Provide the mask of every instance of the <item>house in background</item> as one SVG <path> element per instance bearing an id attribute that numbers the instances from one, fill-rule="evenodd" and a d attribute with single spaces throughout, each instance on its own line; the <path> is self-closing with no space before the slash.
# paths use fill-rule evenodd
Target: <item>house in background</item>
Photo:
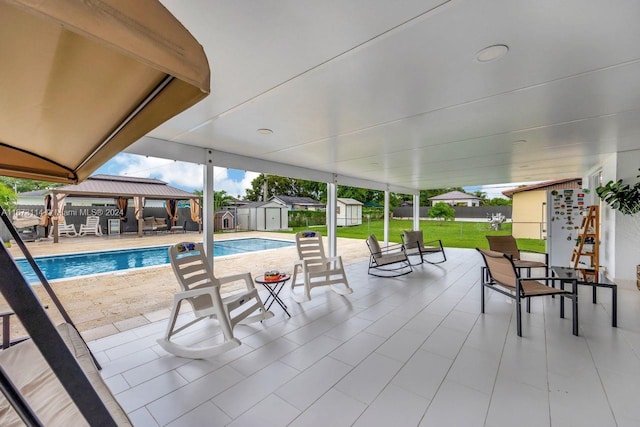
<path id="1" fill-rule="evenodd" d="M 480 205 L 481 198 L 463 192 L 457 191 L 452 191 L 429 198 L 433 206 L 437 203 L 442 202 L 448 204 L 452 206 L 463 206 L 474 207 Z"/>
<path id="2" fill-rule="evenodd" d="M 502 194 L 512 199 L 512 235 L 516 238 L 524 238 L 541 239 L 546 238 L 546 232 L 545 228 L 546 218 L 546 211 L 547 191 L 551 190 L 574 189 L 578 189 L 582 188 L 582 178 L 569 178 L 542 182 L 527 186 L 520 187 L 509 190 L 503 191 Z"/>
<path id="3" fill-rule="evenodd" d="M 288 209 L 286 205 L 280 201 L 276 200 L 271 200 L 266 202 L 252 202 L 237 208 L 237 226 L 239 230 L 256 231 L 272 231 L 286 229 L 288 228 Z"/>
<path id="4" fill-rule="evenodd" d="M 337 198 L 337 226 L 353 226 L 362 224 L 362 211 L 363 203 L 351 198 Z"/>
<path id="5" fill-rule="evenodd" d="M 279 196 L 274 196 L 269 200 L 276 200 L 286 205 L 289 210 L 312 210 L 310 211 L 325 210 L 327 206 L 310 197 L 298 197 L 278 195 Z"/>

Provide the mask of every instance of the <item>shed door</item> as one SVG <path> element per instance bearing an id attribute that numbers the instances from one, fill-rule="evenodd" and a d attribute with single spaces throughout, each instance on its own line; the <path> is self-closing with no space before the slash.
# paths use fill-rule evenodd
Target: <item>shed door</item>
<path id="1" fill-rule="evenodd" d="M 238 228 L 244 230 L 249 230 L 249 221 L 250 217 L 249 213 L 238 213 Z"/>
<path id="2" fill-rule="evenodd" d="M 265 227 L 266 230 L 276 230 L 280 229 L 280 220 L 281 208 L 266 208 L 266 212 Z"/>

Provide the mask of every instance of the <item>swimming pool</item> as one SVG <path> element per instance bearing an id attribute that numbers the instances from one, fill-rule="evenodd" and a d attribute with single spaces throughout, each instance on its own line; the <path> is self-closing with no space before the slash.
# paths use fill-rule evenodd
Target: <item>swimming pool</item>
<path id="1" fill-rule="evenodd" d="M 82 253 L 53 256 L 35 257 L 36 262 L 48 280 L 83 276 L 158 265 L 169 264 L 168 245 L 153 247 Z M 214 257 L 230 255 L 293 246 L 295 242 L 258 238 L 246 238 L 214 242 Z M 30 283 L 39 282 L 34 271 L 25 259 L 18 259 L 17 263 L 19 268 Z"/>

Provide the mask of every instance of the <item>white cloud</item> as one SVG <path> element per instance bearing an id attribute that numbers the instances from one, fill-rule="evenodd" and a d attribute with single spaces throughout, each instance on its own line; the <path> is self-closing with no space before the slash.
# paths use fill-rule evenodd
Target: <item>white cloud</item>
<path id="1" fill-rule="evenodd" d="M 124 176 L 157 178 L 174 186 L 190 191 L 202 188 L 203 173 L 201 165 L 175 161 L 151 157 L 146 157 L 134 155 L 128 155 L 124 156 L 118 156 L 113 159 L 119 166 L 117 174 Z"/>
<path id="2" fill-rule="evenodd" d="M 127 154 L 120 154 L 107 163 L 100 173 L 106 173 L 126 176 L 155 178 L 166 182 L 170 185 L 187 191 L 202 190 L 203 186 L 203 166 L 195 164 L 164 159 Z M 214 188 L 218 191 L 223 190 L 233 196 L 244 196 L 247 188 L 251 188 L 251 181 L 260 173 L 250 172 L 245 172 L 243 179 L 239 181 L 231 178 L 226 168 L 214 167 Z"/>
<path id="3" fill-rule="evenodd" d="M 467 186 L 463 187 L 467 193 L 475 193 L 476 191 L 480 191 L 486 194 L 488 199 L 497 198 L 508 198 L 501 193 L 504 191 L 516 188 L 522 185 L 529 185 L 540 182 L 536 181 L 534 182 L 523 182 L 513 183 L 495 184 L 487 185 Z"/>
<path id="4" fill-rule="evenodd" d="M 247 188 L 251 188 L 251 182 L 260 174 L 258 173 L 245 171 L 243 179 L 239 181 L 235 180 L 230 177 L 226 168 L 222 168 L 214 167 L 214 187 L 216 191 L 224 190 L 228 194 L 234 197 L 240 196 L 240 198 L 244 197 Z"/>

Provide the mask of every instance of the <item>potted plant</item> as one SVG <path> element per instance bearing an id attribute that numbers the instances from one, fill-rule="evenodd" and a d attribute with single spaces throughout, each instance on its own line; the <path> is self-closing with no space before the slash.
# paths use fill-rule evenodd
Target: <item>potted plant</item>
<path id="1" fill-rule="evenodd" d="M 624 215 L 632 216 L 640 212 L 640 181 L 636 182 L 633 186 L 623 182 L 621 179 L 617 181 L 609 181 L 606 185 L 597 187 L 596 192 L 599 197 L 613 209 L 618 211 Z M 640 265 L 636 265 L 637 282 L 635 283 L 640 291 Z M 640 178 L 639 174 L 636 178 Z"/>

